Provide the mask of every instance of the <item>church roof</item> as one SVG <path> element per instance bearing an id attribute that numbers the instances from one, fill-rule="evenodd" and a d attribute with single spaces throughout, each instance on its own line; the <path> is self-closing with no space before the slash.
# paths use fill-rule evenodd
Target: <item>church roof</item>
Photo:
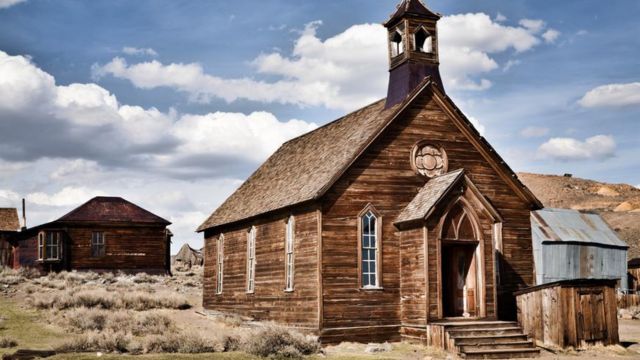
<path id="1" fill-rule="evenodd" d="M 497 170 L 504 174 L 504 179 L 527 201 L 533 204 L 535 208 L 542 208 L 541 203 L 518 179 L 514 173 L 455 106 L 452 101 L 426 78 L 404 101 L 385 110 L 385 99 L 376 102 L 315 130 L 285 143 L 261 166 L 198 228 L 199 232 L 213 228 L 250 219 L 263 214 L 319 199 L 366 149 L 402 111 L 412 103 L 414 99 L 429 91 L 446 103 L 463 123 L 467 130 L 495 165 Z"/>
<path id="2" fill-rule="evenodd" d="M 397 6 L 397 10 L 392 14 L 390 18 L 385 24 L 385 26 L 389 26 L 394 24 L 398 20 L 404 17 L 413 15 L 413 16 L 433 18 L 434 19 L 439 19 L 442 17 L 440 15 L 431 11 L 423 4 L 421 0 L 404 0 Z"/>
<path id="3" fill-rule="evenodd" d="M 122 222 L 137 223 L 160 224 L 169 225 L 170 222 L 120 197 L 95 197 L 57 220 L 56 222 Z"/>
<path id="4" fill-rule="evenodd" d="M 414 198 L 401 212 L 396 219 L 394 223 L 399 224 L 425 219 L 433 210 L 438 204 L 460 180 L 464 178 L 464 170 L 460 169 L 430 179 L 427 183 L 418 193 Z"/>
<path id="5" fill-rule="evenodd" d="M 20 230 L 20 224 L 18 216 L 17 208 L 0 208 L 0 231 L 7 231 L 14 232 Z"/>

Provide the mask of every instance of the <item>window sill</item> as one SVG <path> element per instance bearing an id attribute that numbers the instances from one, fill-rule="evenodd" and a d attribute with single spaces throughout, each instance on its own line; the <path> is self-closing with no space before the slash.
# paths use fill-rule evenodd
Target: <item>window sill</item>
<path id="1" fill-rule="evenodd" d="M 382 287 L 362 287 L 358 290 L 363 291 L 382 291 L 385 289 Z"/>
<path id="2" fill-rule="evenodd" d="M 40 259 L 36 261 L 39 263 L 57 263 L 62 261 L 62 259 Z"/>
<path id="3" fill-rule="evenodd" d="M 287 293 L 292 293 L 296 290 L 294 289 L 285 289 L 284 292 Z"/>

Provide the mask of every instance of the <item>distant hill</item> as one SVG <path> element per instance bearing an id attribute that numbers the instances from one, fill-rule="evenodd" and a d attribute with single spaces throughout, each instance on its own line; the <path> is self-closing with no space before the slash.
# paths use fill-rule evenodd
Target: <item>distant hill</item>
<path id="1" fill-rule="evenodd" d="M 518 175 L 522 182 L 530 188 L 543 203 L 546 207 L 569 208 L 579 210 L 596 212 L 602 216 L 608 223 L 630 247 L 629 252 L 629 258 L 640 257 L 640 189 L 627 184 L 612 184 L 571 177 L 525 173 L 519 173 Z"/>

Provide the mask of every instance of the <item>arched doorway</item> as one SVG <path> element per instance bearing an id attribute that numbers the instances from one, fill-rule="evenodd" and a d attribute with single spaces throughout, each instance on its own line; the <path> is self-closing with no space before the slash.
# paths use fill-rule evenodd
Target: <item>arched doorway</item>
<path id="1" fill-rule="evenodd" d="M 480 236 L 479 226 L 469 210 L 462 201 L 458 201 L 444 217 L 444 221 L 442 221 L 440 242 L 441 246 L 441 269 L 442 309 L 444 317 L 480 317 L 480 302 L 481 292 L 479 288 L 480 282 L 478 277 L 481 273 L 479 266 L 482 262 L 479 258 Z"/>

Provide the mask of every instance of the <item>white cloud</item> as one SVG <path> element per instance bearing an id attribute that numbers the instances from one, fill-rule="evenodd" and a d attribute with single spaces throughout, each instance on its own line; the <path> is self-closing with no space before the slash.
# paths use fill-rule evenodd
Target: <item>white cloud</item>
<path id="1" fill-rule="evenodd" d="M 495 21 L 498 22 L 503 22 L 507 20 L 508 20 L 506 16 L 499 12 L 498 12 L 495 18 Z"/>
<path id="2" fill-rule="evenodd" d="M 102 191 L 86 188 L 88 187 L 66 187 L 58 192 L 51 195 L 41 192 L 29 193 L 26 198 L 30 203 L 39 205 L 60 207 L 64 206 L 79 205 L 96 196 L 106 195 Z"/>
<path id="3" fill-rule="evenodd" d="M 561 34 L 560 32 L 554 29 L 550 29 L 548 30 L 542 34 L 543 39 L 548 43 L 553 43 L 558 39 Z"/>
<path id="4" fill-rule="evenodd" d="M 0 116 L 8 120 L 0 123 L 0 157 L 16 159 L 21 158 L 29 160 L 43 157 L 81 159 L 53 172 L 51 178 L 62 178 L 70 172 L 103 164 L 111 166 L 161 168 L 169 163 L 172 171 L 178 171 L 184 163 L 192 177 L 195 170 L 211 171 L 212 164 L 220 161 L 251 164 L 260 163 L 284 141 L 315 128 L 315 124 L 297 120 L 282 122 L 270 113 L 260 112 L 249 114 L 219 112 L 201 115 L 177 114 L 174 109 L 166 113 L 155 109 L 119 104 L 115 96 L 96 84 L 72 84 L 65 86 L 57 86 L 53 77 L 39 69 L 27 57 L 13 56 L 0 52 Z M 28 131 L 29 126 L 43 130 L 34 133 Z M 15 140 L 29 138 L 28 142 Z"/>
<path id="5" fill-rule="evenodd" d="M 513 67 L 521 64 L 521 61 L 519 60 L 508 60 L 506 64 L 505 64 L 503 68 L 503 72 L 507 72 Z"/>
<path id="6" fill-rule="evenodd" d="M 158 56 L 158 54 L 154 49 L 150 48 L 142 48 L 130 47 L 126 46 L 128 47 L 123 47 L 122 52 L 127 55 L 138 56 L 150 56 L 154 57 Z"/>
<path id="7" fill-rule="evenodd" d="M 616 143 L 613 137 L 609 135 L 598 135 L 586 139 L 584 142 L 573 138 L 552 138 L 538 148 L 538 153 L 540 157 L 556 159 L 562 161 L 585 160 L 594 159 L 599 160 L 609 158 L 615 155 Z"/>
<path id="8" fill-rule="evenodd" d="M 620 107 L 625 106 L 640 105 L 640 82 L 632 82 L 634 83 L 618 84 L 612 84 L 600 86 L 593 89 L 586 93 L 578 103 L 584 107 L 592 108 L 595 107 Z"/>
<path id="9" fill-rule="evenodd" d="M 21 199 L 19 194 L 11 190 L 4 189 L 0 189 L 0 207 L 17 207 L 19 204 Z"/>
<path id="10" fill-rule="evenodd" d="M 26 1 L 27 0 L 0 0 L 0 9 L 7 8 Z"/>
<path id="11" fill-rule="evenodd" d="M 534 33 L 538 33 L 543 30 L 546 26 L 546 24 L 543 20 L 535 19 L 523 19 L 519 21 L 520 25 Z"/>
<path id="12" fill-rule="evenodd" d="M 470 116 L 472 117 L 468 117 L 469 120 L 475 128 L 480 134 L 484 136 L 486 132 L 486 127 L 480 123 L 480 122 L 477 118 Z"/>
<path id="13" fill-rule="evenodd" d="M 529 138 L 542 137 L 548 135 L 551 129 L 544 127 L 530 126 L 523 129 L 520 134 L 524 137 Z"/>
<path id="14" fill-rule="evenodd" d="M 388 67 L 386 36 L 386 29 L 379 24 L 364 24 L 352 26 L 343 32 L 324 40 L 318 37 L 317 30 L 322 23 L 318 21 L 308 24 L 295 41 L 292 53 L 288 55 L 275 51 L 261 54 L 250 62 L 256 73 L 257 78 L 251 77 L 228 79 L 206 73 L 200 63 L 162 63 L 156 60 L 129 64 L 125 59 L 118 57 L 103 65 L 95 64 L 92 72 L 96 80 L 106 75 L 129 80 L 138 88 L 148 89 L 167 87 L 188 94 L 190 101 L 207 103 L 216 98 L 231 102 L 242 99 L 266 103 L 294 104 L 300 106 L 322 106 L 333 109 L 352 110 L 376 100 L 384 96 L 387 84 L 386 71 Z M 495 22 L 485 13 L 446 16 L 439 22 L 440 36 L 440 49 L 443 78 L 447 88 L 469 90 L 484 90 L 492 85 L 490 80 L 476 77 L 490 72 L 500 67 L 492 55 L 512 50 L 519 53 L 529 50 L 543 42 L 536 34 L 537 29 L 507 26 Z M 275 80 L 261 80 L 262 77 Z"/>
<path id="15" fill-rule="evenodd" d="M 76 178 L 81 177 L 85 178 L 100 171 L 98 163 L 94 161 L 90 161 L 82 159 L 76 159 L 67 162 L 57 168 L 49 175 L 52 180 L 62 180 L 67 178 L 72 177 Z"/>

